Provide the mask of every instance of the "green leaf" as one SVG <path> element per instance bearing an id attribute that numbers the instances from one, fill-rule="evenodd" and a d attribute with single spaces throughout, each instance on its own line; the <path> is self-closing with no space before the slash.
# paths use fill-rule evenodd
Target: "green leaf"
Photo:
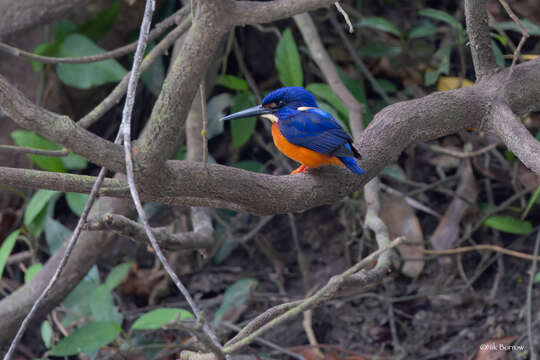
<path id="1" fill-rule="evenodd" d="M 536 283 L 540 283 L 540 272 L 536 274 L 534 279 L 533 282 Z"/>
<path id="2" fill-rule="evenodd" d="M 85 64 L 61 64 L 57 65 L 57 73 L 59 77 L 65 84 L 81 89 L 87 89 L 94 86 L 97 86 L 112 82 L 119 82 L 128 72 L 115 60 L 109 59 L 107 60 Z M 100 54 L 106 52 L 89 38 L 80 34 L 70 34 L 62 43 L 60 49 L 60 55 L 64 57 L 76 57 Z"/>
<path id="3" fill-rule="evenodd" d="M 534 23 L 527 19 L 521 19 L 522 23 L 525 28 L 530 35 L 533 35 L 540 36 L 540 26 Z M 506 31 L 508 30 L 515 31 L 520 33 L 522 32 L 518 24 L 517 24 L 513 21 L 510 21 L 506 22 L 501 22 L 498 24 L 501 29 Z"/>
<path id="4" fill-rule="evenodd" d="M 386 92 L 391 94 L 397 92 L 398 89 L 396 85 L 392 82 L 388 80 L 384 79 L 376 79 L 377 82 L 382 89 Z"/>
<path id="5" fill-rule="evenodd" d="M 287 28 L 283 33 L 282 37 L 277 45 L 275 57 L 275 63 L 280 81 L 285 86 L 303 86 L 303 72 L 300 60 L 300 56 L 290 28 Z"/>
<path id="6" fill-rule="evenodd" d="M 492 50 L 495 56 L 496 62 L 498 65 L 504 67 L 505 63 L 504 55 L 500 49 L 498 43 L 492 39 L 491 42 L 492 46 Z"/>
<path id="7" fill-rule="evenodd" d="M 78 193 L 66 192 L 65 195 L 66 200 L 69 207 L 74 214 L 80 217 L 89 198 L 89 195 L 87 194 Z"/>
<path id="8" fill-rule="evenodd" d="M 58 44 L 62 42 L 66 37 L 73 33 L 77 30 L 77 24 L 72 21 L 68 20 L 64 20 L 57 23 L 54 28 L 54 42 Z"/>
<path id="9" fill-rule="evenodd" d="M 490 216 L 484 221 L 483 225 L 506 233 L 521 235 L 530 235 L 533 231 L 533 227 L 531 222 L 527 221 L 522 221 L 509 216 Z"/>
<path id="10" fill-rule="evenodd" d="M 524 220 L 527 216 L 532 207 L 537 200 L 540 194 L 540 185 L 539 185 L 532 196 L 531 197 L 528 203 L 526 208 L 521 217 L 521 220 Z"/>
<path id="11" fill-rule="evenodd" d="M 119 312 L 114 303 L 113 297 L 110 290 L 108 289 L 106 285 L 99 285 L 96 290 L 92 292 L 89 305 L 93 318 L 97 321 L 112 321 L 119 325 L 123 324 L 122 323 L 123 317 Z"/>
<path id="12" fill-rule="evenodd" d="M 418 10 L 419 15 L 444 22 L 448 24 L 457 30 L 462 30 L 462 25 L 451 15 L 443 11 L 430 8 L 425 9 Z"/>
<path id="13" fill-rule="evenodd" d="M 234 147 L 238 148 L 244 145 L 250 138 L 254 130 L 255 126 L 256 118 L 254 117 L 250 117 L 246 118 L 240 118 L 230 122 L 231 124 L 231 130 Z M 255 101 L 253 95 L 248 92 L 240 92 L 235 97 L 235 104 L 232 110 L 233 113 L 253 106 L 255 105 Z"/>
<path id="14" fill-rule="evenodd" d="M 105 282 L 105 286 L 111 291 L 119 285 L 127 275 L 134 263 L 132 262 L 125 262 L 114 267 L 108 275 Z"/>
<path id="15" fill-rule="evenodd" d="M 65 241 L 71 237 L 72 231 L 56 220 L 48 216 L 45 221 L 44 227 L 45 231 L 45 237 L 49 250 L 51 254 L 56 252 L 56 251 Z"/>
<path id="16" fill-rule="evenodd" d="M 245 306 L 246 303 L 253 288 L 257 286 L 258 282 L 256 279 L 250 278 L 243 278 L 234 283 L 226 289 L 220 308 L 216 311 L 213 323 L 215 327 L 221 322 L 226 315 L 236 311 Z"/>
<path id="17" fill-rule="evenodd" d="M 82 170 L 87 168 L 88 162 L 85 158 L 79 155 L 73 153 L 69 153 L 67 156 L 60 158 L 65 168 L 71 170 Z"/>
<path id="18" fill-rule="evenodd" d="M 187 154 L 187 149 L 185 145 L 182 145 L 177 151 L 174 156 L 173 159 L 176 160 L 186 160 Z"/>
<path id="19" fill-rule="evenodd" d="M 316 96 L 324 100 L 334 107 L 344 118 L 348 118 L 348 111 L 344 104 L 334 92 L 328 84 L 320 83 L 312 83 L 306 87 L 306 90 L 310 91 Z"/>
<path id="20" fill-rule="evenodd" d="M 364 105 L 365 109 L 364 113 L 363 122 L 364 126 L 368 125 L 372 118 L 372 113 L 369 105 L 367 101 L 363 78 L 356 80 L 350 77 L 342 70 L 338 66 L 338 72 L 341 78 L 345 85 L 356 99 L 362 104 Z"/>
<path id="21" fill-rule="evenodd" d="M 94 17 L 79 28 L 79 32 L 93 40 L 98 41 L 102 40 L 111 28 L 115 20 L 117 15 L 120 8 L 120 4 L 119 0 L 115 0 L 111 6 L 100 12 Z"/>
<path id="22" fill-rule="evenodd" d="M 401 47 L 397 46 L 390 45 L 385 43 L 377 43 L 369 43 L 361 48 L 359 51 L 360 54 L 366 56 L 377 58 L 385 56 L 391 56 L 389 57 L 395 56 L 401 53 Z"/>
<path id="23" fill-rule="evenodd" d="M 7 260 L 13 249 L 18 236 L 20 232 L 20 229 L 18 229 L 8 235 L 4 240 L 0 248 L 0 280 L 2 277 L 3 271 L 5 267 Z"/>
<path id="24" fill-rule="evenodd" d="M 420 25 L 412 29 L 408 35 L 408 39 L 410 40 L 420 38 L 427 37 L 435 35 L 437 31 L 437 27 L 431 23 L 427 22 L 425 23 Z"/>
<path id="25" fill-rule="evenodd" d="M 42 189 L 37 191 L 32 197 L 27 205 L 24 215 L 24 225 L 28 227 L 34 220 L 38 215 L 46 206 L 49 201 L 57 194 L 60 194 L 57 191 L 45 190 Z"/>
<path id="26" fill-rule="evenodd" d="M 440 74 L 448 74 L 450 69 L 450 59 L 452 44 L 446 44 L 437 50 L 437 51 L 434 55 L 434 57 L 439 59 L 440 61 L 438 69 L 435 71 L 426 71 L 425 76 L 425 85 L 428 86 L 435 84 Z"/>
<path id="27" fill-rule="evenodd" d="M 247 82 L 243 79 L 239 77 L 231 75 L 218 75 L 216 79 L 216 85 L 220 85 L 228 88 L 234 90 L 242 91 L 246 91 L 249 89 L 248 86 Z"/>
<path id="28" fill-rule="evenodd" d="M 50 324 L 46 319 L 45 321 L 43 321 L 40 328 L 41 336 L 42 339 L 47 349 L 49 349 L 51 346 L 53 331 L 53 330 Z"/>
<path id="29" fill-rule="evenodd" d="M 257 172 L 262 172 L 264 165 L 261 163 L 257 161 L 249 160 L 245 160 L 247 161 L 241 161 L 231 164 L 230 166 L 237 168 L 243 169 L 248 171 Z"/>
<path id="30" fill-rule="evenodd" d="M 109 321 L 101 322 L 88 323 L 79 328 L 68 336 L 60 340 L 53 348 L 50 352 L 50 355 L 55 356 L 66 356 L 75 355 L 81 353 L 89 353 L 97 350 L 115 340 L 122 329 L 116 323 Z"/>
<path id="31" fill-rule="evenodd" d="M 382 31 L 387 32 L 399 37 L 402 37 L 402 33 L 397 26 L 392 23 L 384 18 L 378 17 L 367 17 L 356 23 L 360 27 L 366 27 Z"/>
<path id="32" fill-rule="evenodd" d="M 52 142 L 32 132 L 21 130 L 16 130 L 11 133 L 11 136 L 17 145 L 23 147 L 47 150 L 57 150 L 61 148 Z M 31 160 L 39 167 L 44 170 L 54 172 L 66 172 L 66 169 L 59 157 L 53 157 L 37 155 L 28 155 Z"/>
<path id="33" fill-rule="evenodd" d="M 29 282 L 43 267 L 44 266 L 40 263 L 36 263 L 27 268 L 27 269 L 24 276 L 24 280 L 25 284 Z"/>
<path id="34" fill-rule="evenodd" d="M 153 330 L 160 329 L 164 325 L 174 320 L 180 321 L 186 319 L 190 319 L 194 318 L 192 314 L 188 311 L 184 309 L 178 308 L 159 308 L 144 314 L 137 319 L 132 326 L 131 330 Z"/>

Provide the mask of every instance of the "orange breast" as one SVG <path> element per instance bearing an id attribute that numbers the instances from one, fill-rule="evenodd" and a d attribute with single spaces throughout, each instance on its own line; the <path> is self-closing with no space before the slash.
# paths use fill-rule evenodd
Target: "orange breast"
<path id="1" fill-rule="evenodd" d="M 296 161 L 309 167 L 317 167 L 329 164 L 345 166 L 337 157 L 333 156 L 331 157 L 306 148 L 292 144 L 282 136 L 278 126 L 275 122 L 272 125 L 272 134 L 274 143 L 281 152 L 288 157 Z"/>

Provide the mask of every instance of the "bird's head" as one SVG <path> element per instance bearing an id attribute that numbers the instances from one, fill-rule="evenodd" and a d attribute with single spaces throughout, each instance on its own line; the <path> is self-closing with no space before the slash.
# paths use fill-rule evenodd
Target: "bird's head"
<path id="1" fill-rule="evenodd" d="M 263 99 L 262 104 L 224 117 L 220 120 L 229 120 L 254 116 L 260 116 L 273 122 L 277 122 L 281 115 L 292 111 L 303 110 L 317 106 L 314 96 L 308 91 L 301 87 L 283 87 L 270 93 Z"/>

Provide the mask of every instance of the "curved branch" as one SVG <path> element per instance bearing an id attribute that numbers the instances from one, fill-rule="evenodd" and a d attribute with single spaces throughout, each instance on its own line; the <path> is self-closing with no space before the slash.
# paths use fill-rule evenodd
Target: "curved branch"
<path id="1" fill-rule="evenodd" d="M 490 29 L 488 24 L 489 20 L 486 5 L 487 0 L 465 0 L 465 12 L 467 29 L 474 66 L 477 79 L 481 79 L 498 68 L 491 45 Z"/>
<path id="2" fill-rule="evenodd" d="M 537 174 L 540 174 L 540 141 L 533 137 L 529 131 L 525 127 L 519 118 L 512 111 L 509 106 L 503 103 L 496 103 L 493 106 L 490 122 L 494 131 L 511 151 L 520 159 L 522 163 Z"/>
<path id="3" fill-rule="evenodd" d="M 398 103 L 388 106 L 377 114 L 363 134 L 354 144 L 362 151 L 363 159 L 360 164 L 366 171 L 366 175 L 358 176 L 341 168 L 327 167 L 308 174 L 299 174 L 291 176 L 276 176 L 260 174 L 216 164 L 208 164 L 208 170 L 199 162 L 169 160 L 141 187 L 142 197 L 169 204 L 220 207 L 262 215 L 299 211 L 334 202 L 359 189 L 386 166 L 396 160 L 404 148 L 415 141 L 425 141 L 454 133 L 463 128 L 479 126 L 482 120 L 488 120 L 492 110 L 489 104 L 502 92 L 512 111 L 521 113 L 540 109 L 540 58 L 516 66 L 510 80 L 506 80 L 508 69 L 495 74 L 491 77 L 470 87 L 446 92 L 435 93 L 422 98 Z M 37 180 L 31 180 L 36 188 L 59 189 L 51 180 L 46 185 Z M 71 150 L 79 153 L 81 144 L 75 143 Z M 28 101 L 29 113 L 34 111 L 35 105 Z M 63 132 L 62 139 L 70 134 Z M 120 196 L 126 196 L 122 189 Z M 83 139 L 85 147 L 88 139 Z M 0 101 L 2 94 L 0 85 Z M 36 121 L 41 121 L 38 115 Z"/>

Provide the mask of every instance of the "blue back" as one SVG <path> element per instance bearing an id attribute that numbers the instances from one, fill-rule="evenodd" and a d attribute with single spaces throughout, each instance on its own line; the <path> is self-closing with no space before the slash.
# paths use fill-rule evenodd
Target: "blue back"
<path id="1" fill-rule="evenodd" d="M 342 125 L 327 112 L 317 108 L 317 104 L 313 95 L 308 91 L 300 87 L 284 87 L 272 92 L 265 97 L 262 103 L 264 105 L 274 105 L 279 108 L 273 113 L 278 117 L 278 125 L 282 135 L 293 144 L 307 148 L 329 156 L 354 156 L 359 157 L 358 152 L 351 145 L 353 140 L 349 134 L 343 129 Z M 301 107 L 314 107 L 314 109 L 298 110 Z"/>

